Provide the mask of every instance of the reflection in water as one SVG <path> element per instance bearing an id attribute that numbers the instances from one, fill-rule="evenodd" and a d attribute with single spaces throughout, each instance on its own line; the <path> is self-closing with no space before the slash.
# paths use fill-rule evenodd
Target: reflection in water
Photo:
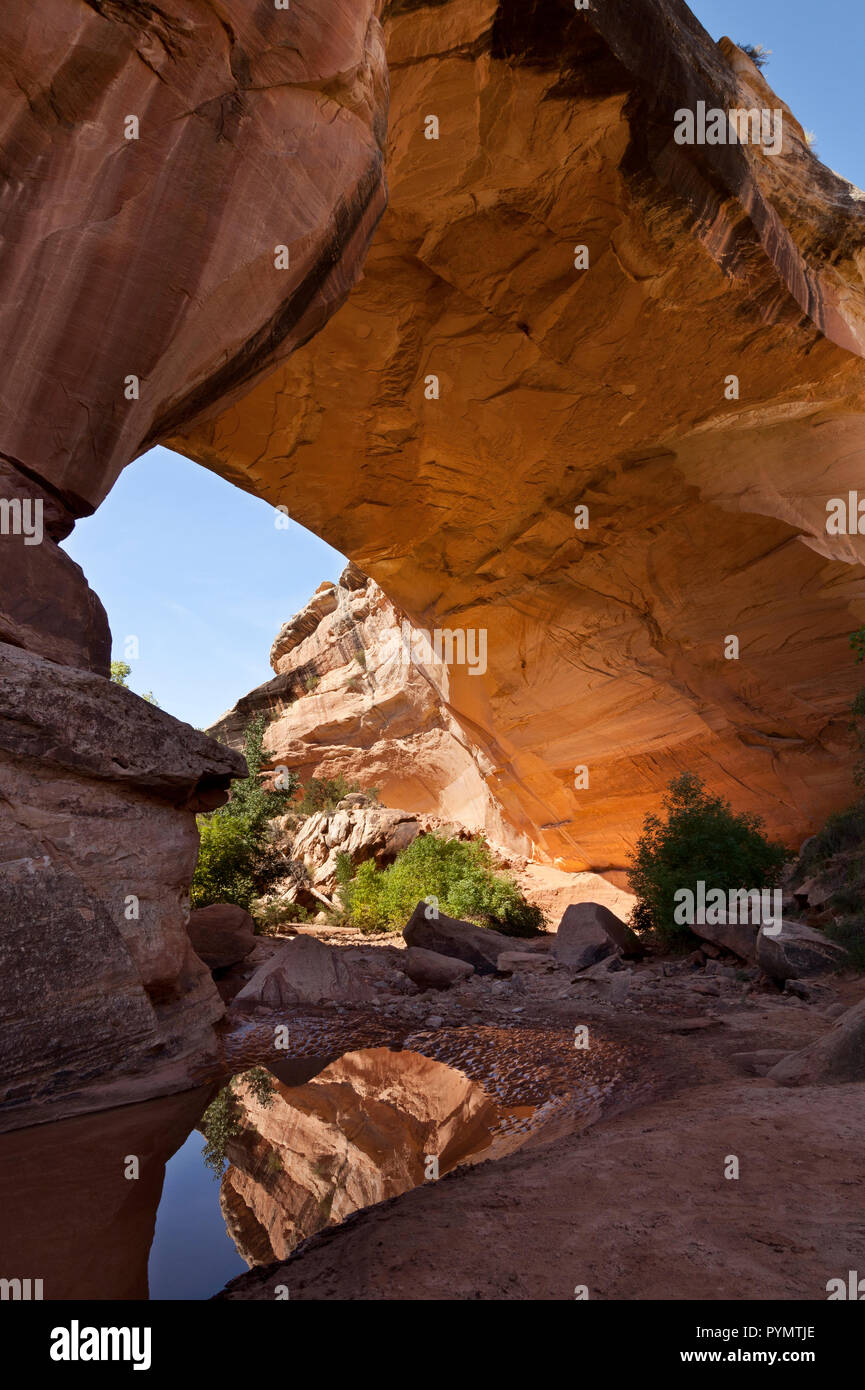
<path id="1" fill-rule="evenodd" d="M 185 1141 L 213 1092 L 209 1088 L 0 1135 L 0 1278 L 42 1277 L 45 1299 L 138 1299 L 148 1297 L 147 1260 L 168 1157 Z M 134 1170 L 137 1158 L 138 1178 L 125 1176 Z"/>
<path id="2" fill-rule="evenodd" d="M 276 1058 L 273 1021 L 258 1020 L 226 1038 L 226 1075 L 264 1064 L 275 1078 L 274 1104 L 264 1108 L 237 1083 L 246 1110 L 241 1133 L 228 1143 L 229 1166 L 220 1184 L 202 1162 L 203 1137 L 194 1129 L 216 1088 L 212 1084 L 189 1093 L 0 1135 L 0 1278 L 43 1279 L 45 1299 L 126 1299 L 148 1297 L 148 1254 L 153 1298 L 202 1299 L 215 1293 L 247 1264 L 283 1259 L 300 1240 L 358 1209 L 401 1193 L 432 1175 L 428 1160 L 436 1158 L 440 1176 L 459 1164 L 477 1162 L 580 1128 L 634 1077 L 635 1059 L 595 1032 L 589 1052 L 575 1052 L 571 1037 L 560 1029 L 467 1027 L 393 1036 L 393 1029 L 367 1018 L 360 1039 L 357 1019 L 291 1021 L 293 1059 Z M 131 1157 L 137 1159 L 138 1178 L 127 1177 Z"/>
<path id="3" fill-rule="evenodd" d="M 410 1052 L 394 1052 L 380 1048 L 348 1053 L 305 1085 L 291 1088 L 278 1084 L 271 1105 L 263 1105 L 242 1089 L 245 1113 L 242 1133 L 227 1146 L 230 1164 L 223 1179 L 221 1198 L 228 1228 L 250 1266 L 286 1257 L 300 1241 L 326 1225 L 338 1223 L 355 1210 L 393 1197 L 433 1176 L 432 1161 L 441 1176 L 467 1157 L 488 1151 L 500 1114 L 481 1086 L 446 1065 Z"/>
<path id="4" fill-rule="evenodd" d="M 148 1272 L 151 1299 L 168 1300 L 208 1299 L 224 1282 L 246 1271 L 247 1267 L 228 1231 L 218 1202 L 218 1187 L 211 1173 L 203 1171 L 202 1156 L 203 1138 L 195 1130 L 168 1163 L 150 1256 Z"/>

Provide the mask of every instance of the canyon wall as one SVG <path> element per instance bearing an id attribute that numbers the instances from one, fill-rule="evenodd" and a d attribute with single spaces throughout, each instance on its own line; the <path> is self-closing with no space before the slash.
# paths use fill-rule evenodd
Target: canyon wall
<path id="1" fill-rule="evenodd" d="M 374 0 L 323 0 L 285 10 L 244 0 L 163 0 L 157 5 L 100 0 L 13 1 L 0 12 L 0 331 L 5 346 L 0 411 L 0 969 L 2 977 L 0 1129 L 185 1088 L 214 1062 L 222 1000 L 187 938 L 188 888 L 198 852 L 195 812 L 220 805 L 244 760 L 108 680 L 111 642 L 106 612 L 60 544 L 78 518 L 93 512 L 130 459 L 216 401 L 222 408 L 321 327 L 355 281 L 385 198 L 382 149 L 387 103 L 386 65 Z"/>
<path id="2" fill-rule="evenodd" d="M 793 843 L 851 794 L 846 708 L 857 684 L 846 635 L 865 618 L 860 536 L 826 534 L 826 501 L 859 483 L 863 391 L 862 195 L 813 157 L 800 125 L 735 45 L 712 42 L 681 0 L 609 0 L 580 12 L 568 0 L 294 1 L 289 11 L 246 0 L 12 2 L 1 13 L 0 326 L 6 347 L 0 421 L 3 699 L 4 962 L 4 1056 L 26 1059 L 1 1092 L 21 1124 L 28 1105 L 80 1108 L 128 1054 L 128 1088 L 184 1085 L 195 1054 L 206 1057 L 215 996 L 180 949 L 197 808 L 222 798 L 241 763 L 163 714 L 157 729 L 131 692 L 110 692 L 108 626 L 100 603 L 58 544 L 104 497 L 129 459 L 163 441 L 290 513 L 348 555 L 417 627 L 485 634 L 485 670 L 449 663 L 445 699 L 433 702 L 450 750 L 470 748 L 478 789 L 466 797 L 542 858 L 570 868 L 619 866 L 670 774 L 690 767 Z M 677 109 L 772 107 L 784 118 L 779 153 L 753 145 L 677 145 Z M 151 1020 L 186 992 L 195 998 L 189 1034 Z M 385 206 L 386 50 L 393 92 L 387 154 L 391 202 L 364 266 L 366 249 Z M 154 909 L 150 918 L 118 918 L 120 888 Z M 136 1000 L 129 1013 L 96 1006 L 101 992 Z M 95 1018 L 92 1046 L 76 1032 Z M 38 506 L 45 533 L 27 530 Z"/>
<path id="3" fill-rule="evenodd" d="M 486 777 L 485 755 L 451 713 L 448 701 L 450 670 L 433 648 L 414 651 L 413 628 L 377 585 L 350 563 L 337 583 L 322 582 L 307 606 L 279 630 L 270 655 L 275 678 L 247 694 L 208 731 L 228 745 L 241 749 L 249 720 L 260 713 L 267 721 L 264 745 L 270 766 L 295 769 L 302 780 L 342 776 L 366 789 L 376 789 L 385 806 L 434 815 L 487 835 L 493 842 L 528 855 L 532 845 L 515 831 L 491 793 Z"/>
<path id="4" fill-rule="evenodd" d="M 862 475 L 864 195 L 815 159 L 799 123 L 744 53 L 727 40 L 715 45 L 679 0 L 608 0 L 581 14 L 570 4 L 452 0 L 440 5 L 391 4 L 384 13 L 392 92 L 388 155 L 389 205 L 356 290 L 324 331 L 237 403 L 172 435 L 173 445 L 269 499 L 352 558 L 419 627 L 485 632 L 489 659 L 483 676 L 457 665 L 448 670 L 447 716 L 477 760 L 491 806 L 535 855 L 569 869 L 619 869 L 669 777 L 690 768 L 740 808 L 756 811 L 793 847 L 853 793 L 847 709 L 859 682 L 847 637 L 865 618 L 861 536 L 826 534 L 826 500 L 856 487 Z M 779 147 L 675 143 L 677 109 L 706 107 L 778 110 Z M 332 705 L 314 737 L 332 743 Z"/>

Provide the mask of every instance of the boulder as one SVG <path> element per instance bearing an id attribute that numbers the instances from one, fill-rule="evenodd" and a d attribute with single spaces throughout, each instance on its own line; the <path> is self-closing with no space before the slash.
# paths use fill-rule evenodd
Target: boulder
<path id="1" fill-rule="evenodd" d="M 768 935 L 761 927 L 756 944 L 756 960 L 764 972 L 773 979 L 781 981 L 804 978 L 827 973 L 846 962 L 847 954 L 843 947 L 827 938 L 824 934 L 800 923 L 784 919 L 779 935 Z"/>
<path id="2" fill-rule="evenodd" d="M 195 952 L 211 970 L 224 969 L 245 959 L 251 952 L 256 944 L 253 918 L 242 908 L 233 904 L 213 904 L 191 912 L 187 930 Z"/>
<path id="3" fill-rule="evenodd" d="M 716 947 L 721 947 L 749 962 L 756 961 L 758 925 L 747 923 L 720 922 L 708 924 L 695 923 L 690 929 L 695 935 Z"/>
<path id="4" fill-rule="evenodd" d="M 558 962 L 574 970 L 581 970 L 598 962 L 618 951 L 623 952 L 633 948 L 634 937 L 625 924 L 608 909 L 600 904 L 588 902 L 571 905 L 566 909 L 552 944 L 553 954 Z"/>
<path id="5" fill-rule="evenodd" d="M 843 1013 L 825 1035 L 803 1049 L 787 1056 L 771 1069 L 768 1074 L 771 1079 L 785 1085 L 820 1084 L 839 1084 L 865 1081 L 865 998 Z"/>
<path id="6" fill-rule="evenodd" d="M 325 945 L 313 937 L 299 935 L 285 943 L 272 959 L 261 966 L 234 999 L 232 1008 L 241 1013 L 260 1007 L 277 1008 L 291 1004 L 319 1004 L 328 1003 L 359 1004 L 370 1003 L 376 999 L 381 985 L 359 953 L 347 949 Z"/>
<path id="7" fill-rule="evenodd" d="M 480 974 L 494 974 L 497 970 L 499 956 L 504 952 L 514 950 L 513 939 L 491 929 L 477 926 L 439 913 L 437 917 L 426 918 L 427 906 L 422 901 L 416 907 L 403 933 L 407 946 L 421 947 L 429 951 L 467 962 Z"/>
<path id="8" fill-rule="evenodd" d="M 405 953 L 405 972 L 412 981 L 422 989 L 447 989 L 474 974 L 474 967 L 467 962 L 419 947 L 409 947 Z"/>

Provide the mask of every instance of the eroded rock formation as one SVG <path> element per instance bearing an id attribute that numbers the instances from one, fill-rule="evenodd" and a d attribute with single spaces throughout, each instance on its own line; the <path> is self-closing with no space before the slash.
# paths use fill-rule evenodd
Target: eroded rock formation
<path id="1" fill-rule="evenodd" d="M 350 556 L 418 627 L 485 634 L 485 668 L 449 664 L 443 700 L 458 803 L 565 868 L 621 866 L 643 815 L 671 773 L 688 766 L 793 842 L 849 795 L 846 706 L 856 684 L 846 634 L 863 619 L 860 536 L 826 535 L 826 500 L 859 484 L 863 393 L 862 195 L 814 159 L 798 123 L 739 49 L 712 42 L 680 0 L 608 0 L 583 13 L 564 0 L 453 0 L 423 7 L 405 0 L 383 5 L 384 45 L 375 0 L 328 0 L 281 10 L 240 0 L 165 0 L 158 6 L 97 0 L 33 7 L 16 0 L 3 8 L 0 323 L 7 348 L 0 405 L 2 640 L 33 658 L 33 717 L 7 720 L 26 790 L 12 786 L 8 856 L 73 876 L 40 898 L 32 876 L 7 938 L 19 944 L 26 929 L 47 988 L 37 1004 L 32 977 L 18 986 L 12 1018 L 38 1059 L 16 1096 L 83 1097 L 124 1049 L 150 1066 L 163 1055 L 142 995 L 177 990 L 184 971 L 176 923 L 193 857 L 195 789 L 219 796 L 236 765 L 195 740 L 178 778 L 133 743 L 140 723 L 130 694 L 119 726 L 108 719 L 95 766 L 80 766 L 90 691 L 107 692 L 108 630 L 100 604 L 56 543 L 103 499 L 124 465 L 153 442 L 166 442 L 289 512 Z M 78 882 L 112 881 L 86 891 L 114 915 L 132 833 L 119 801 L 152 822 L 134 842 L 144 900 L 171 901 L 172 981 L 151 927 L 131 929 L 112 915 L 104 940 L 80 935 Z M 783 148 L 675 144 L 675 112 L 696 105 L 782 109 Z M 129 991 L 139 1003 L 75 1052 L 76 977 L 94 994 Z M 355 280 L 384 201 L 385 47 L 394 84 L 388 160 L 392 202 L 355 293 L 325 329 Z M 43 504 L 44 537 L 29 547 L 11 503 Z M 60 753 L 39 733 L 52 727 L 50 694 L 69 688 Z M 51 1025 L 62 1038 L 50 1082 L 39 1049 Z M 189 736 L 164 716 L 168 752 Z M 95 850 L 77 806 L 94 807 Z M 67 773 L 87 782 L 62 801 Z M 575 790 L 575 767 L 587 767 L 591 786 Z M 56 849 L 53 817 L 72 828 Z M 739 660 L 724 657 L 731 633 L 740 640 Z M 588 529 L 574 529 L 578 506 L 588 507 Z"/>
<path id="2" fill-rule="evenodd" d="M 128 691 L 90 672 L 63 667 L 34 654 L 0 643 L 0 974 L 2 978 L 2 1026 L 0 1030 L 0 1129 L 185 1089 L 216 1054 L 212 1026 L 224 1009 L 207 967 L 194 952 L 187 933 L 188 889 L 199 849 L 194 813 L 222 803 L 231 779 L 243 771 L 243 759 Z"/>
<path id="3" fill-rule="evenodd" d="M 302 779 L 342 775 L 366 788 L 376 788 L 386 806 L 448 819 L 472 830 L 484 830 L 496 841 L 526 853 L 532 846 L 503 817 L 484 776 L 491 771 L 483 750 L 453 716 L 448 703 L 449 671 L 432 648 L 414 653 L 414 626 L 374 583 L 349 564 L 337 584 L 323 582 L 304 609 L 281 627 L 269 654 L 275 678 L 246 695 L 209 732 L 240 748 L 245 727 L 254 715 L 264 713 L 269 720 L 264 743 L 272 765 L 297 769 Z"/>
<path id="4" fill-rule="evenodd" d="M 268 498 L 350 556 L 418 626 L 487 631 L 486 674 L 450 667 L 446 703 L 465 743 L 481 751 L 485 795 L 512 829 L 565 869 L 621 867 L 643 818 L 672 774 L 688 767 L 794 844 L 851 794 L 846 709 L 857 684 L 846 637 L 863 619 L 862 537 L 826 535 L 826 500 L 860 484 L 863 392 L 863 195 L 812 156 L 796 118 L 731 42 L 714 43 L 679 0 L 612 0 L 577 13 L 571 3 L 452 2 L 433 6 L 392 4 L 383 12 L 392 91 L 388 160 L 390 200 L 357 289 L 323 333 L 231 407 L 172 435 L 174 446 Z M 782 110 L 782 152 L 768 156 L 758 145 L 676 145 L 675 111 L 707 107 Z M 739 637 L 739 660 L 724 659 L 727 636 Z M 589 269 L 575 270 L 575 246 L 588 247 Z M 575 507 L 589 507 L 588 530 L 575 530 Z M 439 117 L 439 140 L 424 138 L 429 114 Z M 575 769 L 589 768 L 589 789 L 575 790 Z M 739 399 L 726 399 L 729 376 L 739 377 Z"/>
<path id="5" fill-rule="evenodd" d="M 188 888 L 198 849 L 194 813 L 222 803 L 243 759 L 108 682 L 110 635 L 103 607 L 58 542 L 101 502 L 129 460 L 215 403 L 222 407 L 318 330 L 351 288 L 385 199 L 382 150 L 387 98 L 386 68 L 375 0 L 334 0 L 286 9 L 239 0 L 164 0 L 158 5 L 84 0 L 38 7 L 16 0 L 0 13 L 0 148 L 0 329 L 5 349 L 0 411 L 0 672 L 2 1000 L 0 1127 L 180 1089 L 211 1055 L 222 1001 L 187 938 Z"/>

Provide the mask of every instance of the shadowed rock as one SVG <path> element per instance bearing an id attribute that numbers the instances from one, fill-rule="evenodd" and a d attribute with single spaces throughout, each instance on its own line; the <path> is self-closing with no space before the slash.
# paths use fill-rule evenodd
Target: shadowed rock
<path id="1" fill-rule="evenodd" d="M 457 919 L 453 919 L 440 912 L 436 916 L 428 917 L 429 906 L 419 902 L 403 932 L 404 939 L 409 947 L 420 947 L 426 950 L 461 960 L 473 966 L 480 975 L 496 973 L 499 956 L 504 952 L 514 950 L 514 939 L 490 929 Z"/>
<path id="2" fill-rule="evenodd" d="M 847 958 L 847 950 L 822 933 L 797 922 L 784 919 L 778 935 L 769 935 L 761 927 L 756 943 L 756 961 L 768 976 L 779 981 L 800 979 L 828 973 L 843 966 Z"/>
<path id="3" fill-rule="evenodd" d="M 210 970 L 224 969 L 245 959 L 253 950 L 256 944 L 253 919 L 245 910 L 233 904 L 213 904 L 193 911 L 190 915 L 187 930 L 195 952 L 203 960 Z"/>
<path id="4" fill-rule="evenodd" d="M 552 951 L 558 963 L 574 970 L 582 970 L 618 952 L 623 953 L 633 949 L 637 940 L 621 920 L 601 904 L 587 902 L 571 905 L 566 909 L 552 943 Z"/>
<path id="5" fill-rule="evenodd" d="M 834 1084 L 865 1081 L 865 999 L 840 1016 L 828 1033 L 809 1046 L 788 1056 L 779 1062 L 767 1073 L 771 1079 L 785 1085 Z"/>

